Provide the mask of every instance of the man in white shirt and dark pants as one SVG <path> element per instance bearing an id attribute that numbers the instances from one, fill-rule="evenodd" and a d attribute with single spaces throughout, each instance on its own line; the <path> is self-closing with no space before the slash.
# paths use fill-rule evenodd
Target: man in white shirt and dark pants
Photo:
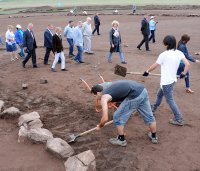
<path id="1" fill-rule="evenodd" d="M 154 16 L 152 16 L 150 17 L 149 26 L 150 32 L 151 34 L 149 38 L 149 40 L 150 42 L 152 38 L 153 43 L 155 43 L 155 36 L 156 26 L 157 22 L 154 21 Z"/>
<path id="2" fill-rule="evenodd" d="M 82 31 L 83 33 L 84 51 L 86 53 L 92 53 L 91 48 L 91 37 L 92 33 L 91 22 L 91 18 L 89 17 L 87 17 L 86 22 L 83 23 Z"/>

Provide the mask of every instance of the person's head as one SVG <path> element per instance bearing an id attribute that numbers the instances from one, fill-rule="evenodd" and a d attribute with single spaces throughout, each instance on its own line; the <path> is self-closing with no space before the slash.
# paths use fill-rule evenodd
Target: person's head
<path id="1" fill-rule="evenodd" d="M 119 22 L 116 20 L 115 19 L 112 23 L 112 27 L 114 28 L 118 28 L 119 26 Z"/>
<path id="2" fill-rule="evenodd" d="M 78 21 L 77 26 L 80 28 L 82 28 L 83 23 L 81 22 L 83 21 Z"/>
<path id="3" fill-rule="evenodd" d="M 181 41 L 181 42 L 185 44 L 190 40 L 190 36 L 186 34 L 184 34 L 183 36 L 182 34 Z"/>
<path id="4" fill-rule="evenodd" d="M 73 27 L 74 25 L 74 23 L 71 19 L 68 23 L 70 27 Z"/>
<path id="5" fill-rule="evenodd" d="M 143 16 L 144 19 L 148 19 L 148 16 L 146 15 Z"/>
<path id="6" fill-rule="evenodd" d="M 54 30 L 54 26 L 52 24 L 48 24 L 48 29 L 50 30 Z"/>
<path id="7" fill-rule="evenodd" d="M 100 14 L 97 12 L 94 14 L 97 16 Z"/>
<path id="8" fill-rule="evenodd" d="M 17 31 L 18 30 L 22 29 L 21 25 L 17 24 L 16 27 Z"/>
<path id="9" fill-rule="evenodd" d="M 56 33 L 59 34 L 63 31 L 62 30 L 61 27 L 56 27 L 55 30 Z"/>
<path id="10" fill-rule="evenodd" d="M 8 25 L 8 30 L 12 31 L 13 30 L 13 26 L 12 25 Z"/>
<path id="11" fill-rule="evenodd" d="M 154 18 L 154 16 L 152 16 L 151 15 L 150 20 L 153 20 Z"/>
<path id="12" fill-rule="evenodd" d="M 91 23 L 91 17 L 87 17 L 86 19 L 87 23 Z"/>
<path id="13" fill-rule="evenodd" d="M 31 23 L 28 24 L 28 29 L 31 31 L 33 28 L 33 24 Z"/>
<path id="14" fill-rule="evenodd" d="M 102 96 L 103 86 L 102 86 L 98 84 L 96 85 L 94 85 L 91 89 L 91 93 L 100 97 Z"/>
<path id="15" fill-rule="evenodd" d="M 176 41 L 175 37 L 171 35 L 169 35 L 165 36 L 165 38 L 163 39 L 163 43 L 167 48 L 167 50 L 173 50 L 171 49 L 175 50 L 176 48 Z"/>

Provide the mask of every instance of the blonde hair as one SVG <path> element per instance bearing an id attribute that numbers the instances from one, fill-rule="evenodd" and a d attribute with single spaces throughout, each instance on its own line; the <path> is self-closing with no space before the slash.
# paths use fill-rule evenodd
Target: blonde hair
<path id="1" fill-rule="evenodd" d="M 8 29 L 13 29 L 14 27 L 12 25 L 8 25 Z"/>
<path id="2" fill-rule="evenodd" d="M 119 22 L 116 20 L 115 19 L 112 23 L 112 25 L 113 27 L 115 23 L 116 24 L 119 26 Z"/>
<path id="3" fill-rule="evenodd" d="M 61 27 L 56 27 L 55 30 L 57 32 L 62 31 Z"/>

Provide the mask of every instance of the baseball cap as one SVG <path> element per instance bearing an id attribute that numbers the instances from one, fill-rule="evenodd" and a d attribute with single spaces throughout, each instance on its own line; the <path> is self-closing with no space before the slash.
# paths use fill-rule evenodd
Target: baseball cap
<path id="1" fill-rule="evenodd" d="M 21 25 L 18 24 L 17 23 L 16 28 L 21 29 L 22 28 Z"/>

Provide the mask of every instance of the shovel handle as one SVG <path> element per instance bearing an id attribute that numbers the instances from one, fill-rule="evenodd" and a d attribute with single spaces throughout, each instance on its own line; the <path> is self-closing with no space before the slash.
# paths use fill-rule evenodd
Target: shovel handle
<path id="1" fill-rule="evenodd" d="M 137 72 L 127 72 L 127 74 L 142 75 L 143 75 L 143 73 Z M 157 74 L 149 73 L 149 75 L 154 76 L 161 76 L 161 74 Z"/>
<path id="2" fill-rule="evenodd" d="M 84 132 L 78 135 L 81 136 L 82 136 L 91 132 L 95 131 L 97 128 L 98 127 L 95 127 L 91 129 Z M 104 124 L 106 125 L 103 126 L 109 125 L 113 123 L 113 120 L 110 121 Z"/>
<path id="3" fill-rule="evenodd" d="M 90 92 L 91 90 L 91 88 L 90 87 L 84 79 L 80 78 L 80 79 L 85 85 L 88 89 Z"/>

